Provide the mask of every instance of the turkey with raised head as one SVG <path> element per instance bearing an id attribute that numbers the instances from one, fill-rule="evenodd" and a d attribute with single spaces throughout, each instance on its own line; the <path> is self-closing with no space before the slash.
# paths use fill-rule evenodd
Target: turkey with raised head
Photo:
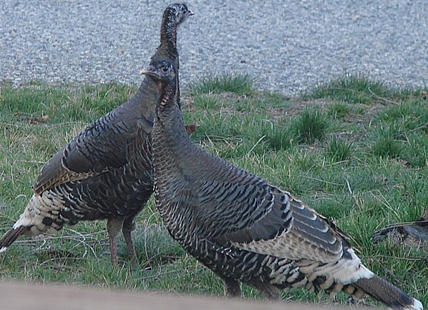
<path id="1" fill-rule="evenodd" d="M 151 134 L 157 99 L 156 84 L 150 79 L 144 78 L 136 94 L 129 100 L 88 126 L 67 145 L 50 158 L 40 171 L 38 178 L 33 187 L 34 192 L 23 213 L 13 226 L 0 241 L 0 251 L 4 251 L 21 235 L 35 236 L 46 233 L 54 233 L 60 230 L 64 224 L 75 224 L 80 221 L 106 219 L 109 238 L 112 264 L 117 265 L 117 250 L 116 239 L 121 229 L 122 230 L 133 265 L 138 264 L 131 233 L 135 226 L 135 217 L 141 211 L 153 192 L 153 184 L 151 158 Z M 160 34 L 160 44 L 150 62 L 155 63 L 160 60 L 169 60 L 178 71 L 179 63 L 177 47 L 177 27 L 191 15 L 193 14 L 185 4 L 174 4 L 167 7 L 164 12 Z"/>
<path id="2" fill-rule="evenodd" d="M 226 295 L 241 296 L 239 281 L 245 283 L 259 290 L 270 298 L 278 298 L 280 290 L 304 286 L 310 291 L 320 289 L 332 294 L 342 291 L 357 297 L 365 293 L 394 309 L 422 309 L 422 304 L 385 280 L 377 276 L 362 264 L 342 231 L 323 216 L 286 192 L 250 173 L 204 151 L 191 142 L 186 133 L 176 91 L 176 72 L 172 63 L 161 61 L 141 71 L 158 83 L 159 98 L 152 135 L 153 162 L 156 205 L 170 234 L 185 250 L 210 269 L 225 282 Z"/>

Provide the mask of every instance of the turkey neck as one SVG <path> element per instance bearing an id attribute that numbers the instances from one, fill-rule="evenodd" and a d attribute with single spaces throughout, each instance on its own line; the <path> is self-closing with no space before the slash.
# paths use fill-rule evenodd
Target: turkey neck
<path id="1" fill-rule="evenodd" d="M 178 24 L 175 19 L 175 14 L 169 9 L 167 9 L 164 14 L 161 27 L 160 34 L 160 45 L 157 50 L 155 54 L 152 58 L 152 60 L 158 60 L 163 58 L 167 58 L 174 61 L 176 69 L 178 69 L 178 55 L 176 47 L 177 31 Z"/>
<path id="2" fill-rule="evenodd" d="M 178 191 L 177 187 L 186 186 L 187 181 L 186 177 L 189 173 L 188 169 L 193 166 L 191 162 L 195 159 L 195 153 L 198 152 L 196 147 L 191 141 L 186 133 L 183 118 L 178 103 L 178 99 L 175 90 L 175 80 L 161 91 L 159 101 L 156 107 L 156 115 L 152 135 L 153 162 L 155 186 L 156 195 L 164 196 L 165 192 Z"/>
<path id="3" fill-rule="evenodd" d="M 159 159 L 165 160 L 166 156 L 171 157 L 167 161 L 172 163 L 173 158 L 179 156 L 180 150 L 188 148 L 188 146 L 193 145 L 189 139 L 185 129 L 183 118 L 178 103 L 178 99 L 176 93 L 175 81 L 168 85 L 161 93 L 158 104 L 156 106 L 156 115 L 152 134 L 153 138 L 153 147 L 154 149 L 153 160 L 155 164 L 162 162 L 162 170 L 165 170 L 163 164 L 165 163 Z"/>
<path id="4" fill-rule="evenodd" d="M 177 97 L 179 101 L 180 96 L 179 81 L 178 73 L 179 69 L 179 57 L 176 44 L 177 38 L 177 29 L 179 24 L 176 21 L 174 11 L 173 13 L 169 7 L 164 13 L 160 33 L 160 44 L 155 54 L 151 59 L 151 65 L 155 61 L 164 59 L 172 61 L 174 65 L 176 72 L 176 76 L 175 89 L 177 93 Z"/>
<path id="5" fill-rule="evenodd" d="M 167 9 L 163 16 L 160 32 L 160 43 L 155 53 L 151 58 L 151 64 L 158 60 L 165 59 L 173 62 L 177 72 L 178 72 L 179 60 L 178 52 L 176 47 L 177 31 L 178 25 L 175 19 L 175 14 L 171 9 Z M 157 97 L 156 83 L 152 80 L 146 77 L 145 76 L 137 92 L 129 101 L 124 104 L 123 109 L 125 110 L 129 110 L 129 115 L 133 115 L 137 117 L 143 117 L 152 121 L 155 114 L 155 106 L 157 101 Z M 178 73 L 177 74 L 176 90 L 179 98 L 180 93 L 178 79 Z"/>

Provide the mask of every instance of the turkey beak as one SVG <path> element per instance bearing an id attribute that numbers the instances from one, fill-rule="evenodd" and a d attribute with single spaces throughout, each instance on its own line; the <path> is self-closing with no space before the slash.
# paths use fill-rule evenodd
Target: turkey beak
<path id="1" fill-rule="evenodd" d="M 189 11 L 189 16 L 193 16 L 194 14 L 194 12 L 190 10 Z"/>
<path id="2" fill-rule="evenodd" d="M 141 71 L 140 74 L 153 77 L 157 77 L 157 74 L 155 72 L 155 68 L 151 66 L 150 66 L 146 68 Z"/>

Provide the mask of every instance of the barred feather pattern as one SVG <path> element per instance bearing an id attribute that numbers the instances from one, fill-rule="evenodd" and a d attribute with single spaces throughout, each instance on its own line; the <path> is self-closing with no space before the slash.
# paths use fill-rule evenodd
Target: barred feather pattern
<path id="1" fill-rule="evenodd" d="M 227 295 L 240 296 L 239 282 L 247 283 L 271 298 L 278 298 L 278 291 L 302 286 L 311 291 L 323 290 L 333 295 L 340 291 L 359 297 L 365 292 L 394 309 L 422 309 L 421 303 L 391 284 L 375 275 L 363 265 L 354 252 L 344 233 L 330 221 L 291 195 L 256 176 L 202 150 L 192 143 L 185 133 L 183 120 L 175 91 L 175 74 L 173 65 L 167 62 L 160 62 L 143 70 L 145 74 L 157 82 L 159 97 L 152 137 L 156 205 L 172 237 L 189 253 L 210 269 L 224 281 Z"/>
<path id="2" fill-rule="evenodd" d="M 61 229 L 65 223 L 74 224 L 80 221 L 106 219 L 111 249 L 112 263 L 117 264 L 116 237 L 122 229 L 133 264 L 136 264 L 136 255 L 130 232 L 135 228 L 135 218 L 144 206 L 153 192 L 151 153 L 151 134 L 155 112 L 155 106 L 158 96 L 155 83 L 146 77 L 142 82 L 137 92 L 131 99 L 88 126 L 61 150 L 54 154 L 41 170 L 33 188 L 34 193 L 21 217 L 0 241 L 0 252 L 4 251 L 22 234 L 34 236 L 44 233 L 52 233 Z M 150 62 L 166 59 L 172 62 L 177 70 L 179 61 L 176 43 L 178 25 L 187 19 L 192 13 L 185 4 L 174 4 L 167 7 L 163 15 L 160 38 L 160 44 Z M 176 92 L 179 93 L 178 82 Z"/>

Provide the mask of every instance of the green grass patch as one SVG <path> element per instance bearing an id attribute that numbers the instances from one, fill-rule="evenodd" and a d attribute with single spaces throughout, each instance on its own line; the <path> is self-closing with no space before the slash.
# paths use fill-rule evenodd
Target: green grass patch
<path id="1" fill-rule="evenodd" d="M 388 88 L 383 82 L 371 80 L 362 75 L 346 75 L 344 76 L 326 83 L 323 83 L 308 91 L 303 94 L 303 97 L 309 99 L 326 98 L 340 102 L 370 104 L 374 99 L 391 98 L 391 94 L 393 94 L 392 98 L 394 98 L 401 92 Z"/>
<path id="2" fill-rule="evenodd" d="M 333 161 L 338 162 L 344 161 L 350 159 L 352 155 L 352 144 L 342 140 L 335 137 L 333 137 L 329 142 L 327 146 L 327 153 L 328 155 Z"/>
<path id="3" fill-rule="evenodd" d="M 207 78 L 183 92 L 186 101 L 183 111 L 186 123 L 198 125 L 191 139 L 207 151 L 222 157 L 260 176 L 291 193 L 332 220 L 348 234 L 364 264 L 378 274 L 428 305 L 428 272 L 426 251 L 394 246 L 387 242 L 373 244 L 370 239 L 373 231 L 387 224 L 414 220 L 424 212 L 428 203 L 428 116 L 427 99 L 420 95 L 427 90 L 403 90 L 391 89 L 380 82 L 373 82 L 361 76 L 341 78 L 310 90 L 300 98 L 287 98 L 279 94 L 255 91 L 248 76 L 225 76 Z M 85 222 L 64 229 L 60 234 L 41 240 L 21 239 L 0 256 L 0 278 L 5 281 L 16 280 L 27 282 L 60 283 L 132 290 L 148 290 L 223 296 L 223 286 L 220 280 L 193 258 L 186 254 L 168 234 L 154 206 L 152 199 L 137 219 L 138 229 L 133 233 L 141 268 L 132 271 L 123 237 L 119 237 L 119 267 L 111 267 L 105 222 Z M 137 88 L 118 84 L 106 84 L 78 87 L 54 87 L 33 81 L 31 85 L 15 89 L 3 85 L 0 91 L 0 235 L 16 221 L 32 194 L 31 187 L 45 161 L 91 122 L 131 97 Z M 302 290 L 284 293 L 284 299 L 297 301 L 328 302 L 328 294 L 315 295 Z M 254 290 L 244 285 L 243 294 L 249 298 L 263 298 Z M 346 304 L 346 295 L 339 294 L 339 304 Z M 377 304 L 368 299 L 369 305 Z"/>
<path id="4" fill-rule="evenodd" d="M 215 93 L 217 94 L 227 92 L 231 92 L 241 96 L 246 95 L 251 95 L 252 91 L 252 86 L 253 80 L 247 75 L 236 75 L 225 74 L 212 77 L 208 77 L 204 78 L 197 84 L 191 86 L 191 92 L 198 94 L 206 94 Z"/>
<path id="5" fill-rule="evenodd" d="M 295 121 L 293 125 L 293 130 L 299 142 L 308 144 L 312 144 L 317 140 L 321 140 L 325 137 L 329 124 L 324 113 L 316 109 L 311 110 L 305 109 L 301 114 Z"/>

